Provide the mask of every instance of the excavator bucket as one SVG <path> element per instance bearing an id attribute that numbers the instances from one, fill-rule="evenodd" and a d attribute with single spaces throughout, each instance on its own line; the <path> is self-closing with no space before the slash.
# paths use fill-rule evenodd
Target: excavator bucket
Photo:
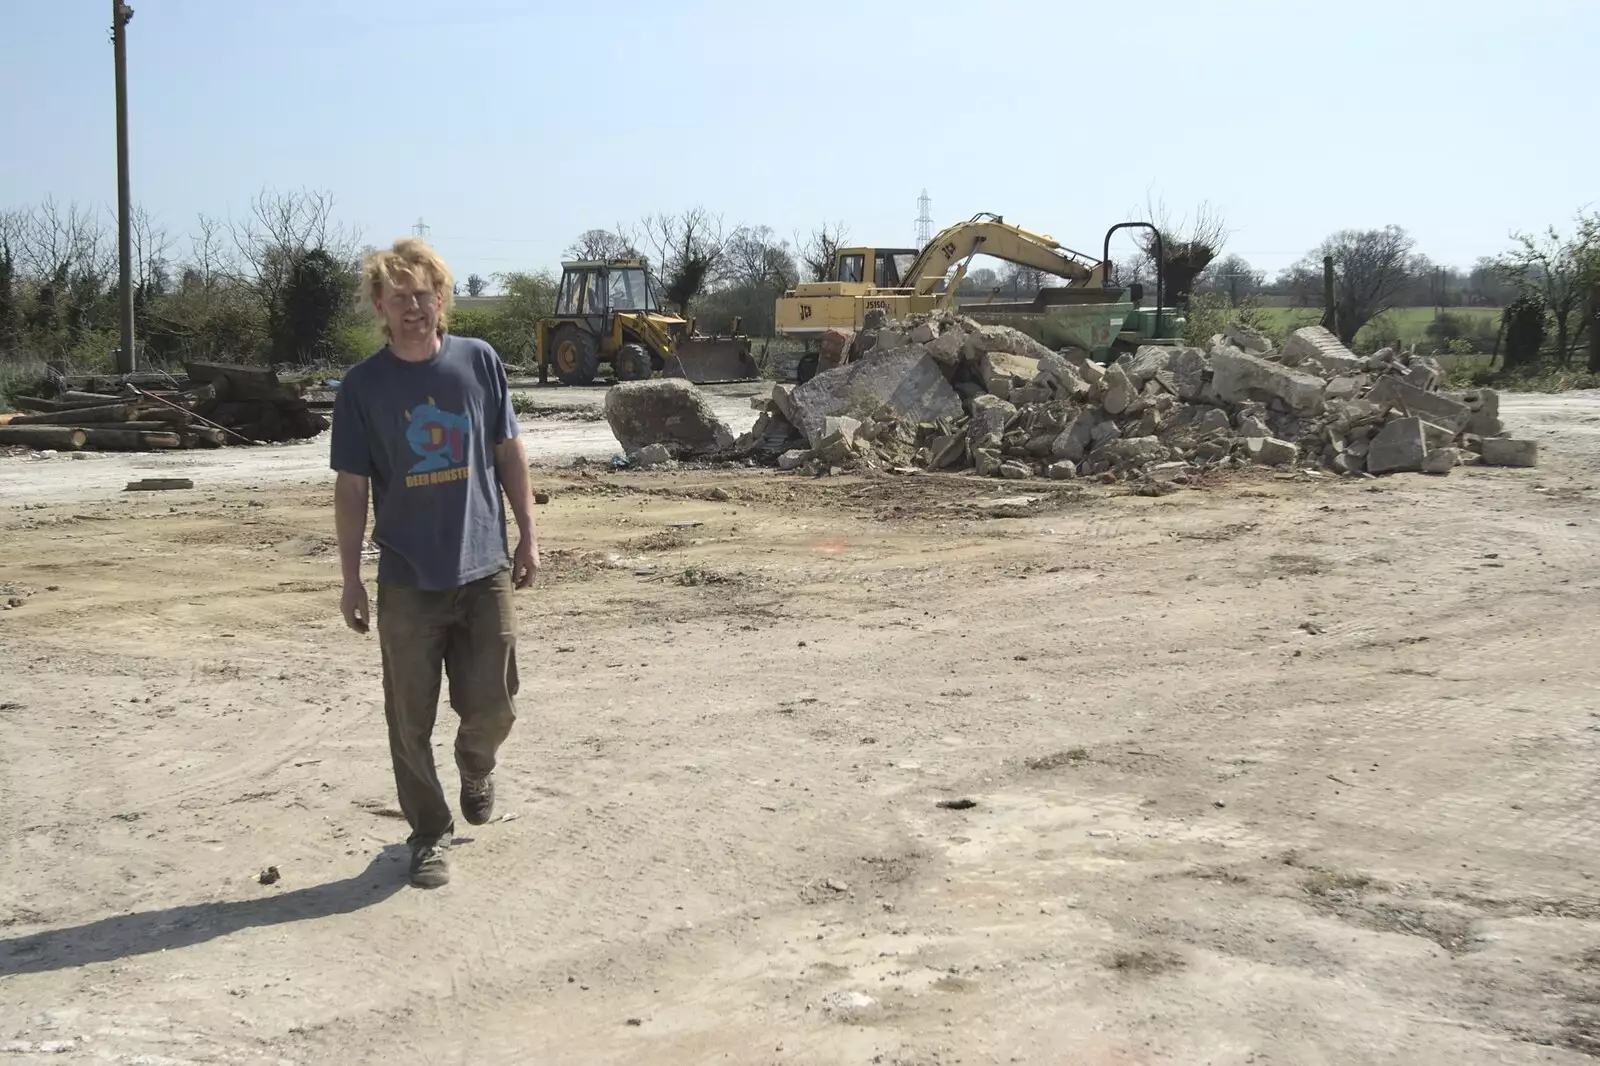
<path id="1" fill-rule="evenodd" d="M 693 338 L 679 342 L 673 355 L 665 360 L 663 376 L 683 378 L 698 384 L 752 380 L 760 376 L 747 338 L 716 339 L 704 338 Z"/>

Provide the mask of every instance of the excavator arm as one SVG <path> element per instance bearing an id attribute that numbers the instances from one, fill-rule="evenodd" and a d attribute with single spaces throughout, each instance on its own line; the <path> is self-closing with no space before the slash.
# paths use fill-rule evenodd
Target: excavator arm
<path id="1" fill-rule="evenodd" d="M 969 220 L 952 226 L 938 234 L 923 250 L 902 279 L 902 284 L 920 295 L 932 295 L 954 266 L 960 264 L 946 291 L 953 294 L 973 257 L 980 253 L 1067 279 L 1071 284 L 1085 286 L 1099 283 L 1104 277 L 1104 265 L 1062 246 L 1051 237 L 1034 233 L 1004 222 L 999 215 L 980 213 Z"/>

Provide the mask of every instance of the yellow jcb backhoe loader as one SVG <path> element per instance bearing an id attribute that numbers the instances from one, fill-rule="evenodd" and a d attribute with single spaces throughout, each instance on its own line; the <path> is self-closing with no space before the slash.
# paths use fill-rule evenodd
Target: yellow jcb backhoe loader
<path id="1" fill-rule="evenodd" d="M 641 259 L 565 262 L 554 315 L 540 319 L 535 329 L 540 381 L 547 381 L 551 365 L 564 385 L 588 385 L 598 379 L 602 363 L 610 363 L 617 381 L 643 380 L 654 376 L 681 377 L 697 383 L 749 380 L 759 376 L 748 338 L 740 334 L 736 318 L 727 337 L 696 335 L 694 320 L 664 311 L 659 284 Z"/>

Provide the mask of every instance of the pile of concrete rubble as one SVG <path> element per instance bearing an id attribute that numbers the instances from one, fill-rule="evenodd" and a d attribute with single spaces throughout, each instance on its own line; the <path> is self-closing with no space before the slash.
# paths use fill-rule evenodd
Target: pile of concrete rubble
<path id="1" fill-rule="evenodd" d="M 823 346 L 823 368 L 802 386 L 775 385 L 750 433 L 729 443 L 725 427 L 697 449 L 702 454 L 754 460 L 812 474 L 853 469 L 975 470 L 980 475 L 1014 478 L 1149 478 L 1176 480 L 1207 468 L 1253 464 L 1281 467 L 1311 465 L 1350 475 L 1419 471 L 1443 474 L 1464 463 L 1535 466 L 1537 443 L 1508 437 L 1498 419 L 1498 397 L 1492 390 L 1441 393 L 1442 370 L 1436 361 L 1388 350 L 1358 357 L 1320 326 L 1300 329 L 1277 351 L 1266 337 L 1232 326 L 1208 348 L 1145 346 L 1105 366 L 1076 351 L 1052 352 L 1019 330 L 936 312 L 901 323 L 873 320 L 859 334 L 833 334 Z M 663 445 L 654 461 L 683 454 L 686 446 L 659 433 L 645 444 Z"/>

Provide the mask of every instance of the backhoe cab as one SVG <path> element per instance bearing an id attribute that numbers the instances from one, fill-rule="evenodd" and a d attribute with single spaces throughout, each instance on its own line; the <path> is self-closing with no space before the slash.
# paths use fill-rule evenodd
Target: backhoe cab
<path id="1" fill-rule="evenodd" d="M 540 380 L 547 381 L 551 365 L 564 385 L 589 385 L 599 378 L 602 364 L 609 363 L 617 381 L 645 380 L 654 376 L 683 377 L 698 383 L 752 379 L 759 376 L 747 337 L 741 335 L 735 318 L 728 338 L 696 336 L 693 320 L 665 310 L 660 285 L 643 260 L 625 259 L 610 261 L 565 261 L 554 314 L 540 319 L 536 327 Z"/>

